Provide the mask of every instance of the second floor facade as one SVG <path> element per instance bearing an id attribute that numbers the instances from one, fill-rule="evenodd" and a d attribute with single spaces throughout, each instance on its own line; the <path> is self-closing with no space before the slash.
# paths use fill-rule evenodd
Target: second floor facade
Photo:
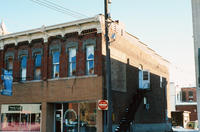
<path id="1" fill-rule="evenodd" d="M 1 62 L 0 67 L 7 70 L 12 71 L 13 73 L 14 82 L 22 81 L 39 80 L 54 79 L 62 77 L 70 77 L 88 75 L 101 75 L 101 70 L 97 67 L 101 66 L 100 62 L 101 58 L 101 34 L 97 34 L 93 28 L 93 33 L 86 35 L 79 35 L 75 32 L 76 33 L 67 34 L 63 37 L 59 36 L 50 37 L 47 43 L 44 43 L 43 39 L 32 40 L 30 44 L 29 41 L 19 42 L 17 46 L 13 44 L 5 45 L 4 50 L 0 51 L 1 55 Z"/>

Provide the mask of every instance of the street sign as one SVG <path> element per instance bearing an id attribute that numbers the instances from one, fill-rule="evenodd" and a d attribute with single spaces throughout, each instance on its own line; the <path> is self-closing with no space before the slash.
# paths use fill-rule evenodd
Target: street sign
<path id="1" fill-rule="evenodd" d="M 108 110 L 108 100 L 99 100 L 98 103 L 98 109 L 101 110 Z"/>

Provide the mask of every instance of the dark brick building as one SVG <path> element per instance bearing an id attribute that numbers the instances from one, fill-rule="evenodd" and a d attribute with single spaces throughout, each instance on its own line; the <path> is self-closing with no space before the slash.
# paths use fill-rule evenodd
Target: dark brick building
<path id="1" fill-rule="evenodd" d="M 197 119 L 197 104 L 195 103 L 182 103 L 184 104 L 180 104 L 176 105 L 176 111 L 189 111 L 190 112 L 189 117 L 190 115 L 190 121 L 196 121 Z"/>
<path id="2" fill-rule="evenodd" d="M 181 88 L 181 90 L 182 102 L 196 102 L 196 87 L 189 87 L 185 88 Z"/>
<path id="3" fill-rule="evenodd" d="M 196 94 L 196 87 L 183 87 L 185 88 L 181 88 L 181 102 L 177 104 L 176 105 L 176 111 L 189 111 L 190 113 L 190 120 L 192 121 L 196 121 L 197 119 L 197 109 Z"/>
<path id="4" fill-rule="evenodd" d="M 13 73 L 13 96 L 8 96 L 0 95 L 1 117 L 1 130 L 8 130 L 21 131 L 23 130 L 49 132 L 72 131 L 86 132 L 103 132 L 105 122 L 105 112 L 98 110 L 97 105 L 98 100 L 106 98 L 105 77 L 105 53 L 104 26 L 104 17 L 101 15 L 98 16 L 71 22 L 15 33 L 0 36 L 0 67 L 8 70 Z M 110 45 L 111 53 L 112 94 L 113 106 L 113 123 L 115 127 L 124 117 L 129 117 L 126 122 L 134 121 L 136 125 L 141 126 L 147 130 L 149 126 L 159 126 L 163 125 L 162 131 L 166 130 L 165 125 L 170 115 L 170 109 L 167 100 L 169 97 L 168 85 L 169 75 L 168 68 L 169 62 L 164 59 L 137 38 L 126 32 L 123 25 L 118 21 L 111 23 L 110 34 L 116 33 L 116 39 L 112 40 Z M 4 85 L 1 85 L 2 90 Z"/>

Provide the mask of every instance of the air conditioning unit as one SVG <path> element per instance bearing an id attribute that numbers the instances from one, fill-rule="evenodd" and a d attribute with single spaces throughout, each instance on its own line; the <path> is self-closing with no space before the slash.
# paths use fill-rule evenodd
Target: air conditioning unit
<path id="1" fill-rule="evenodd" d="M 144 71 L 140 70 L 139 73 L 139 89 L 150 89 L 150 75 L 149 71 Z"/>

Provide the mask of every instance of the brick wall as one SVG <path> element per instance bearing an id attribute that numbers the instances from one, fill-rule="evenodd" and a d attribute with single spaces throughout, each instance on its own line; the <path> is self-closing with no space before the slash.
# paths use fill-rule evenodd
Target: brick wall
<path id="1" fill-rule="evenodd" d="M 138 40 L 128 41 L 126 34 L 122 35 L 118 33 L 115 41 L 111 43 L 110 49 L 111 51 L 111 61 L 112 83 L 113 95 L 112 93 L 114 111 L 115 115 L 115 123 L 118 123 L 125 113 L 126 106 L 127 108 L 131 102 L 134 102 L 133 97 L 136 93 L 139 86 L 139 69 L 141 66 L 144 70 L 148 70 L 150 73 L 150 84 L 151 89 L 144 94 L 147 99 L 149 104 L 149 108 L 148 110 L 145 108 L 144 101 L 142 100 L 138 109 L 135 116 L 135 123 L 162 123 L 166 122 L 168 116 L 170 117 L 170 111 L 169 102 L 166 101 L 169 99 L 169 74 L 168 67 L 161 61 L 157 58 L 145 52 L 146 50 L 142 43 L 138 43 Z M 165 87 L 160 88 L 160 76 L 167 82 Z M 102 47 L 103 51 L 103 55 L 105 52 L 105 47 L 104 43 Z M 123 74 L 120 73 L 123 72 Z M 168 115 L 167 114 L 168 111 Z"/>
<path id="2" fill-rule="evenodd" d="M 21 50 L 27 50 L 28 52 L 27 65 L 27 80 L 33 80 L 34 78 L 34 59 L 32 55 L 33 48 L 34 49 L 42 49 L 42 64 L 41 68 L 42 80 L 51 79 L 52 77 L 52 57 L 50 54 L 49 49 L 50 51 L 50 46 L 59 44 L 60 48 L 61 48 L 60 55 L 60 70 L 59 68 L 60 73 L 59 77 L 67 77 L 68 75 L 68 54 L 66 51 L 66 45 L 71 41 L 78 42 L 78 45 L 76 65 L 77 76 L 82 76 L 86 74 L 86 62 L 86 58 L 84 49 L 82 44 L 84 40 L 91 39 L 95 39 L 96 41 L 96 47 L 94 53 L 94 73 L 99 76 L 103 75 L 102 74 L 102 67 L 101 46 L 101 34 L 93 33 L 85 35 L 78 35 L 78 33 L 74 33 L 69 35 L 67 33 L 64 38 L 56 36 L 52 37 L 49 38 L 47 43 L 43 43 L 43 39 L 34 40 L 30 43 L 28 43 L 28 41 L 18 43 L 17 47 L 13 44 L 10 44 L 5 46 L 3 51 L 0 52 L 0 56 L 2 61 L 0 63 L 0 68 L 5 68 L 6 70 L 6 64 L 4 60 L 4 54 L 7 52 L 13 52 L 15 57 L 14 56 L 13 70 L 13 74 L 14 82 L 16 82 L 20 80 L 20 61 L 18 53 Z"/>
<path id="3" fill-rule="evenodd" d="M 191 112 L 190 115 L 190 120 L 193 121 L 197 120 L 197 105 L 176 105 L 176 110 L 179 111 L 187 111 Z"/>
<path id="4" fill-rule="evenodd" d="M 192 88 L 189 87 L 187 88 L 181 88 L 182 96 L 182 102 L 184 99 L 183 100 L 184 96 L 183 98 L 183 93 L 184 91 L 186 96 L 185 97 L 185 101 L 183 102 L 196 102 L 196 88 L 194 87 L 190 87 Z M 190 91 L 193 92 L 193 96 L 189 96 L 189 93 Z"/>

